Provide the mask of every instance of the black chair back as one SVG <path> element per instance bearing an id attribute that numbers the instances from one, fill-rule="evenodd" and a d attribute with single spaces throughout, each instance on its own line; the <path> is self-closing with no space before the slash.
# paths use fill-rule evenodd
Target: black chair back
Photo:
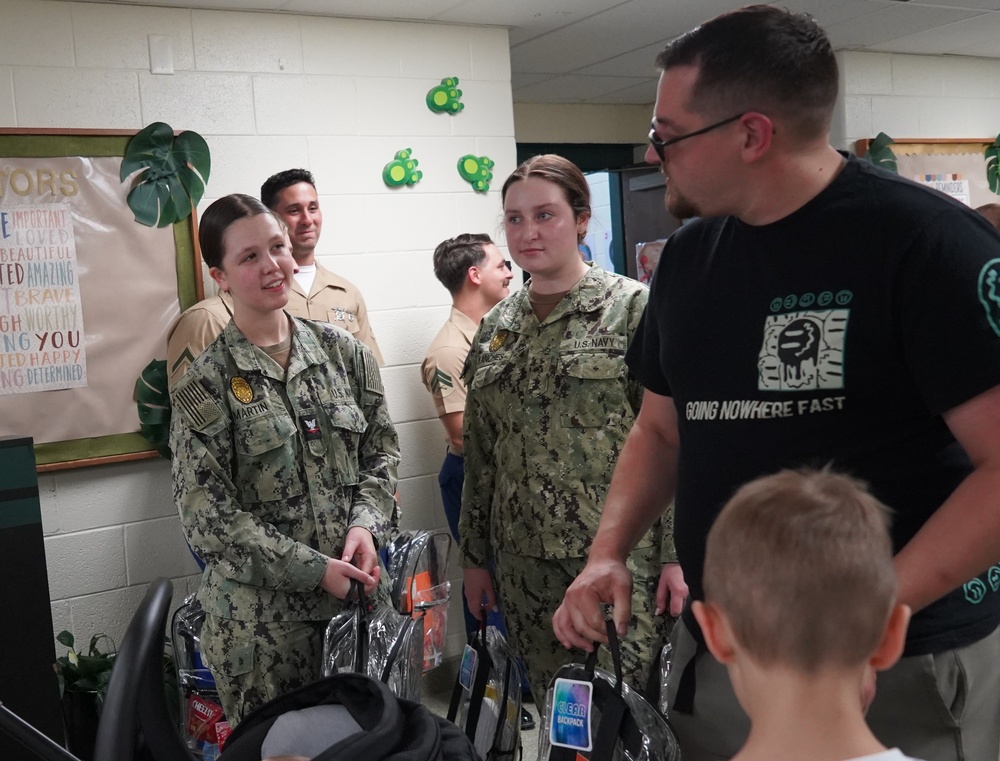
<path id="1" fill-rule="evenodd" d="M 193 757 L 170 720 L 164 692 L 163 668 L 164 634 L 172 598 L 173 587 L 169 579 L 159 578 L 151 582 L 130 623 L 117 654 L 99 724 L 94 757 L 96 761 L 132 761 L 135 757 L 140 724 L 149 751 L 157 761 L 193 761 Z"/>

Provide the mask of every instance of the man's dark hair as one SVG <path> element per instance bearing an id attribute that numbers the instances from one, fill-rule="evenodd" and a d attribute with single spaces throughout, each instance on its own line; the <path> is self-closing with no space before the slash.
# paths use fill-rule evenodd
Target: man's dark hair
<path id="1" fill-rule="evenodd" d="M 315 187 L 315 182 L 312 173 L 305 169 L 298 168 L 283 171 L 275 174 L 270 177 L 262 184 L 260 194 L 261 201 L 269 208 L 273 210 L 277 205 L 279 193 L 286 188 L 299 183 L 305 182 Z"/>
<path id="2" fill-rule="evenodd" d="M 741 111 L 753 111 L 785 119 L 797 137 L 812 139 L 827 133 L 838 91 L 838 68 L 831 44 L 824 31 L 811 17 L 766 5 L 753 5 L 720 15 L 671 41 L 657 57 L 655 65 L 662 70 L 683 66 L 695 66 L 700 71 L 687 108 L 711 118 L 725 118 Z"/>
<path id="3" fill-rule="evenodd" d="M 224 235 L 229 226 L 239 219 L 265 214 L 273 216 L 273 212 L 252 196 L 241 194 L 231 194 L 215 201 L 203 213 L 199 221 L 199 242 L 203 259 L 210 268 L 221 268 L 224 254 Z"/>
<path id="4" fill-rule="evenodd" d="M 444 241 L 437 246 L 433 255 L 434 274 L 453 296 L 461 291 L 469 268 L 481 265 L 486 258 L 485 245 L 493 242 L 488 234 L 472 234 L 466 233 Z"/>

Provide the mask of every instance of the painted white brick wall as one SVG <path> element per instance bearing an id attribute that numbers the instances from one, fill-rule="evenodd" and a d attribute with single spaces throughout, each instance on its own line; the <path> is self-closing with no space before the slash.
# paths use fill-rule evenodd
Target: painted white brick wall
<path id="1" fill-rule="evenodd" d="M 838 54 L 842 80 L 842 99 L 834 127 L 833 142 L 839 147 L 852 148 L 856 139 L 873 137 L 882 131 L 896 138 L 994 138 L 1000 131 L 1000 60 L 957 56 L 923 56 L 883 53 L 843 52 Z"/>
<path id="2" fill-rule="evenodd" d="M 279 14 L 184 10 L 45 0 L 0 0 L 0 127 L 115 128 L 139 129 L 157 119 L 204 135 L 213 153 L 213 173 L 201 207 L 230 192 L 258 193 L 261 182 L 273 172 L 299 165 L 315 172 L 325 219 L 320 261 L 355 282 L 364 292 L 387 363 L 384 375 L 391 411 L 399 429 L 404 461 L 400 470 L 404 525 L 409 528 L 446 526 L 435 477 L 444 453 L 443 431 L 418 374 L 424 351 L 447 316 L 450 298 L 432 274 L 430 254 L 437 242 L 462 232 L 499 232 L 499 186 L 516 164 L 507 33 L 504 29 L 321 18 Z M 177 601 L 197 586 L 196 568 L 183 541 L 172 500 L 169 464 L 156 460 L 47 474 L 40 481 L 54 630 L 72 629 L 80 640 L 102 631 L 119 639 L 147 581 L 162 574 L 175 579 Z M 389 190 L 381 181 L 381 169 L 400 148 L 412 148 L 425 178 L 415 187 Z M 456 116 L 432 113 L 424 104 L 426 91 L 447 76 L 459 76 L 465 109 Z M 493 191 L 475 194 L 456 172 L 457 159 L 468 152 L 495 160 Z M 149 34 L 171 36 L 175 74 L 149 74 Z M 449 646 L 457 653 L 464 638 L 459 607 Z"/>

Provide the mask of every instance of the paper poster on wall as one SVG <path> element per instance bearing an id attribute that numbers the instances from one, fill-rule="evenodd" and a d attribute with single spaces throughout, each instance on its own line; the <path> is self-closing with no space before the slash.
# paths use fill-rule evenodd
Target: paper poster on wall
<path id="1" fill-rule="evenodd" d="M 0 244 L 3 275 L 0 312 L 4 319 L 0 339 L 0 435 L 32 435 L 36 445 L 80 440 L 78 455 L 103 454 L 94 442 L 98 437 L 137 434 L 139 423 L 132 395 L 135 380 L 151 358 L 164 355 L 168 331 L 180 312 L 175 230 L 138 225 L 125 199 L 131 186 L 119 178 L 121 156 L 6 156 L 0 151 L 0 209 L 10 237 Z"/>
<path id="2" fill-rule="evenodd" d="M 952 197 L 966 205 L 971 205 L 970 186 L 968 179 L 961 179 L 958 174 L 953 173 L 949 175 L 934 175 L 930 174 L 918 175 L 913 178 L 915 181 L 933 188 Z"/>
<path id="3" fill-rule="evenodd" d="M 992 202 L 997 202 L 998 196 L 989 190 L 985 159 L 981 151 L 972 152 L 965 146 L 947 146 L 954 150 L 964 149 L 964 152 L 933 154 L 910 153 L 911 146 L 904 144 L 894 144 L 892 148 L 897 157 L 898 174 L 902 177 L 930 186 L 974 208 Z"/>
<path id="4" fill-rule="evenodd" d="M 26 205 L 0 210 L 0 395 L 74 388 L 88 385 L 83 315 L 78 282 L 76 248 L 71 209 L 65 202 L 41 206 Z"/>

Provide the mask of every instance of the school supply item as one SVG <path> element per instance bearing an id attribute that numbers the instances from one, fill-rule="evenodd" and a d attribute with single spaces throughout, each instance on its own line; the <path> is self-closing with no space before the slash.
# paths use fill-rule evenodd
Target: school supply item
<path id="1" fill-rule="evenodd" d="M 557 672 L 546 695 L 539 745 L 539 760 L 544 761 L 681 761 L 677 743 L 663 716 L 646 699 L 623 682 L 620 649 L 614 623 L 607 621 L 608 645 L 616 671 L 613 675 L 596 667 L 597 648 L 589 655 L 585 664 L 574 663 L 563 666 Z"/>
<path id="2" fill-rule="evenodd" d="M 351 672 L 366 674 L 384 682 L 397 697 L 415 701 L 420 700 L 420 680 L 423 669 L 423 619 L 404 615 L 387 605 L 376 605 L 367 599 L 360 583 L 352 580 L 352 597 L 354 601 L 349 607 L 332 618 L 325 632 L 323 658 L 323 674 L 327 676 L 338 673 Z"/>
<path id="3" fill-rule="evenodd" d="M 485 761 L 505 761 L 520 753 L 520 736 L 522 687 L 520 670 L 503 635 L 495 627 L 486 625 L 484 613 L 480 631 L 471 637 L 465 649 L 454 687 L 447 717 L 461 728 Z"/>
<path id="4" fill-rule="evenodd" d="M 423 670 L 427 671 L 439 665 L 443 661 L 446 639 L 448 604 L 450 599 L 449 562 L 452 539 L 447 531 L 402 531 L 387 544 L 387 567 L 390 584 L 392 605 L 402 614 L 423 619 L 424 643 Z"/>

